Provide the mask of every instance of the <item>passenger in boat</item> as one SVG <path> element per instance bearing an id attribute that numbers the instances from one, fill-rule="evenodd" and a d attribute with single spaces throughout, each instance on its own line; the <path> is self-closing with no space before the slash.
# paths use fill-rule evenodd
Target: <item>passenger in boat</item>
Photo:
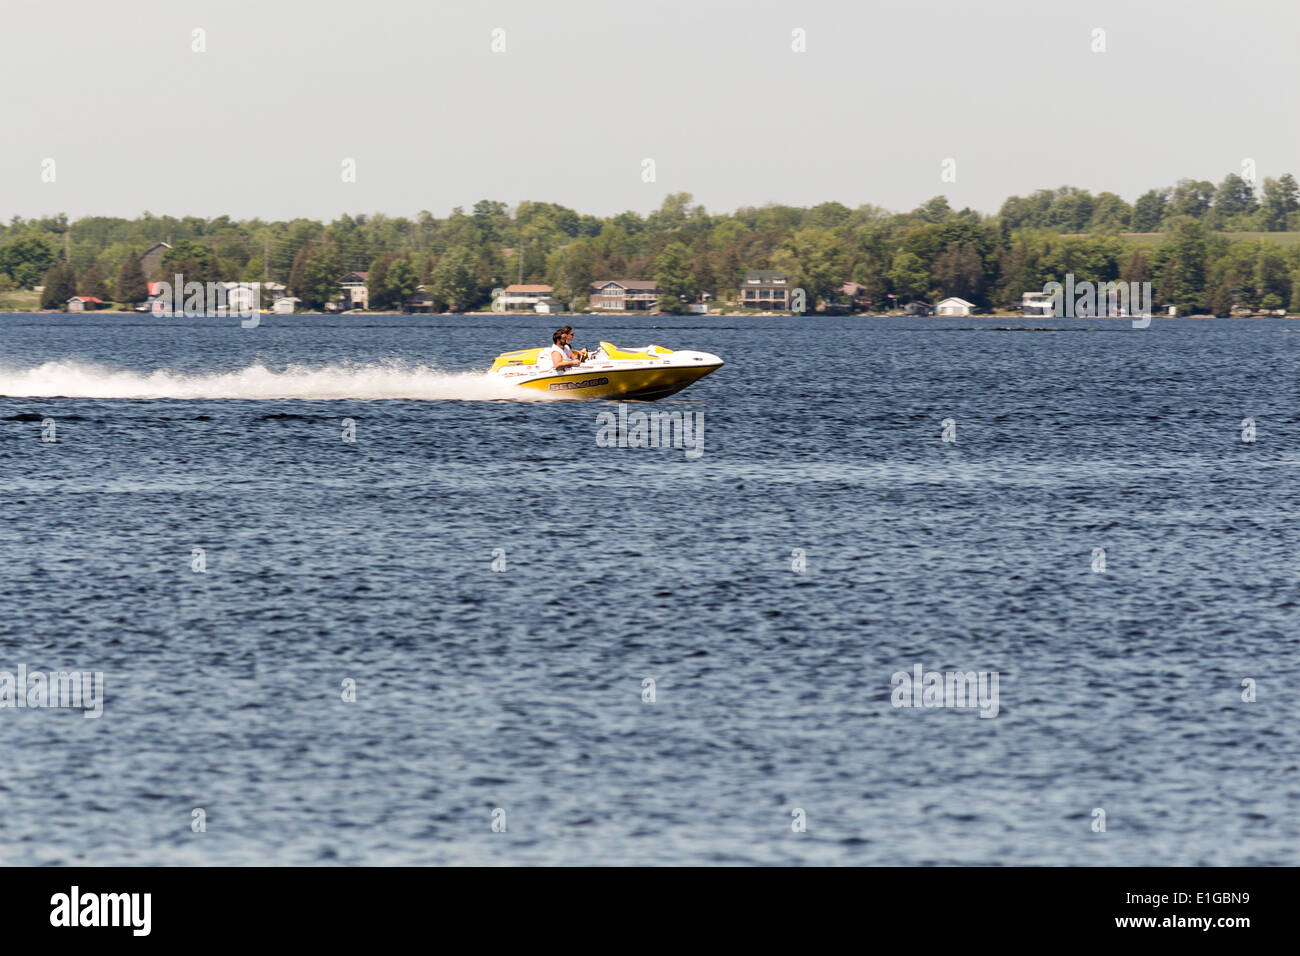
<path id="1" fill-rule="evenodd" d="M 554 370 L 559 371 L 572 367 L 580 365 L 582 360 L 574 356 L 567 343 L 573 333 L 566 333 L 562 329 L 553 332 L 553 346 L 548 350 L 551 366 Z"/>
<path id="2" fill-rule="evenodd" d="M 585 362 L 588 358 L 588 353 L 586 349 L 573 350 L 571 346 L 574 338 L 574 331 L 571 326 L 567 325 L 558 330 L 565 333 L 565 337 L 564 347 L 567 358 L 578 358 Z"/>

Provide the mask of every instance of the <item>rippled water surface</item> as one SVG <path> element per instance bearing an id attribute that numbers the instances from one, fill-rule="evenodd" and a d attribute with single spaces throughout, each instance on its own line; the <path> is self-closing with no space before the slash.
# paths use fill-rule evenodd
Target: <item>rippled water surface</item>
<path id="1" fill-rule="evenodd" d="M 547 342 L 553 317 L 268 317 L 254 330 L 230 320 L 0 315 L 0 671 L 103 671 L 103 717 L 62 709 L 0 709 L 0 860 L 6 863 L 291 864 L 337 863 L 1300 864 L 1300 659 L 1300 338 L 1285 321 L 1156 320 L 1146 332 L 1102 320 L 573 317 L 579 339 L 716 351 L 728 365 L 657 408 L 703 414 L 705 453 L 597 446 L 597 404 L 506 401 L 476 374 L 499 351 Z M 892 707 L 892 674 L 914 668 L 998 672 L 999 710 Z M 356 442 L 341 441 L 343 418 L 355 420 Z"/>

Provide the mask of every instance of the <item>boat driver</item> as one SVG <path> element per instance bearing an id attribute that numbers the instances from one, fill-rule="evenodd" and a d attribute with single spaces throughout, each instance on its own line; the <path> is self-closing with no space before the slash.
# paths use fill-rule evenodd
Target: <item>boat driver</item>
<path id="1" fill-rule="evenodd" d="M 556 371 L 561 371 L 568 368 L 580 365 L 582 360 L 574 355 L 568 344 L 572 337 L 572 331 L 567 333 L 562 329 L 553 332 L 553 345 L 549 351 L 552 368 Z"/>
<path id="2" fill-rule="evenodd" d="M 563 347 L 567 358 L 578 358 L 583 361 L 587 360 L 589 356 L 586 349 L 573 350 L 571 346 L 574 338 L 574 331 L 571 326 L 567 325 L 558 330 L 566 335 Z"/>

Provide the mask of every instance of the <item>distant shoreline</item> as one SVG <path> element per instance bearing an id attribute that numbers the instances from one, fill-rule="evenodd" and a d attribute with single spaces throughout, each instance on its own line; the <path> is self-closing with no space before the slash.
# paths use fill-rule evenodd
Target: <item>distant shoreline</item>
<path id="1" fill-rule="evenodd" d="M 345 312 L 258 313 L 265 319 L 293 316 L 308 317 L 405 317 L 428 316 L 455 317 L 539 316 L 581 318 L 645 316 L 658 319 L 693 318 L 784 318 L 804 320 L 830 318 L 949 319 L 1003 319 L 1084 320 L 1092 318 L 1126 320 L 1133 316 L 1027 316 L 1017 312 L 983 312 L 962 316 L 912 316 L 902 312 L 882 313 L 871 312 L 849 313 L 732 312 L 688 313 L 665 313 L 633 311 L 534 313 L 523 311 L 499 312 L 484 311 L 464 312 L 417 312 L 349 310 Z M 95 316 L 151 316 L 155 313 L 120 309 L 106 309 L 76 312 L 62 310 L 20 309 L 12 310 L 0 309 L 0 315 Z M 1300 319 L 1300 312 L 1281 314 L 1254 313 L 1229 316 L 1217 316 L 1202 313 L 1172 316 L 1154 314 L 1152 319 L 1217 319 L 1226 320 L 1267 319 Z M 239 318 L 238 313 L 227 315 L 191 315 L 184 318 Z"/>

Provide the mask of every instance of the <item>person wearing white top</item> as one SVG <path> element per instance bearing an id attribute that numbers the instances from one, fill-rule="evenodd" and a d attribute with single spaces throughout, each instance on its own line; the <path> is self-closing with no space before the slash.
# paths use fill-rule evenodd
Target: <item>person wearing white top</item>
<path id="1" fill-rule="evenodd" d="M 553 335 L 553 346 L 543 354 L 549 356 L 551 368 L 556 371 L 561 371 L 581 364 L 582 360 L 574 356 L 567 344 L 567 339 L 572 333 L 565 334 L 564 330 L 557 330 Z"/>
<path id="2" fill-rule="evenodd" d="M 558 330 L 566 336 L 562 345 L 567 358 L 577 358 L 583 361 L 588 360 L 588 352 L 584 349 L 574 351 L 571 346 L 574 336 L 574 331 L 571 326 L 567 325 Z"/>

